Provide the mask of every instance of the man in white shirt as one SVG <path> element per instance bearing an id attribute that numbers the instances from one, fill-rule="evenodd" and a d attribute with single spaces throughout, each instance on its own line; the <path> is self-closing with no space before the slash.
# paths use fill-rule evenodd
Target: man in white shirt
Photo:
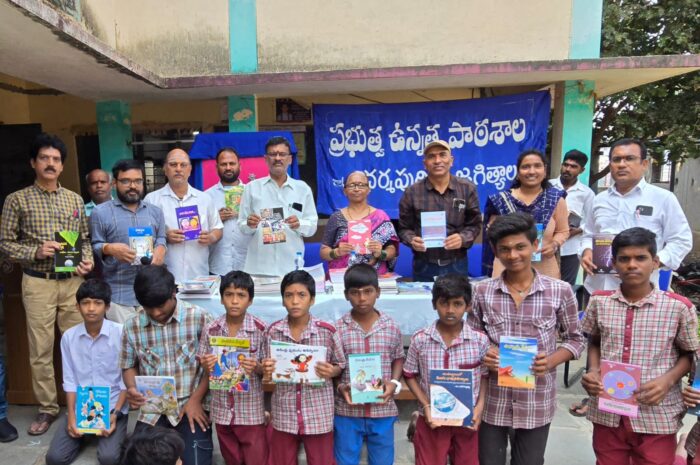
<path id="1" fill-rule="evenodd" d="M 284 137 L 274 137 L 267 142 L 265 158 L 269 171 L 269 176 L 252 181 L 245 186 L 239 218 L 239 225 L 242 232 L 249 235 L 253 235 L 245 262 L 244 271 L 251 274 L 282 276 L 295 269 L 295 257 L 297 252 L 305 253 L 303 237 L 311 237 L 316 231 L 318 218 L 311 189 L 305 182 L 293 179 L 287 175 L 287 168 L 292 163 L 290 143 Z M 277 208 L 281 208 L 284 220 L 280 232 L 284 233 L 285 241 L 265 244 L 263 240 L 263 223 L 261 215 L 262 210 L 271 212 Z M 272 235 L 276 234 L 273 229 Z"/>
<path id="2" fill-rule="evenodd" d="M 233 190 L 237 186 L 244 188 L 239 178 L 240 172 L 240 165 L 238 155 L 234 148 L 227 147 L 220 149 L 216 156 L 217 173 L 221 181 L 206 191 L 210 196 L 224 226 L 222 239 L 210 247 L 209 264 L 209 270 L 211 274 L 224 275 L 230 271 L 243 269 L 246 255 L 251 236 L 242 233 L 238 224 L 238 214 L 240 206 L 232 208 L 227 206 L 225 192 Z"/>
<path id="3" fill-rule="evenodd" d="M 615 234 L 632 227 L 643 227 L 655 233 L 661 267 L 676 269 L 692 248 L 692 233 L 685 215 L 674 193 L 646 183 L 644 174 L 649 165 L 646 148 L 641 141 L 634 139 L 620 139 L 612 145 L 610 153 L 610 172 L 615 184 L 595 197 L 591 211 L 585 220 L 581 249 L 582 253 L 581 265 L 589 275 L 584 283 L 588 292 L 616 289 L 621 284 L 616 275 L 604 274 L 593 274 L 592 243 L 595 234 Z M 652 275 L 652 282 L 658 285 L 658 269 Z"/>
<path id="4" fill-rule="evenodd" d="M 165 262 L 169 270 L 175 277 L 176 282 L 180 282 L 197 277 L 209 275 L 209 246 L 219 241 L 222 235 L 223 225 L 209 195 L 190 186 L 188 181 L 192 168 L 188 154 L 183 149 L 173 149 L 167 154 L 164 164 L 164 173 L 169 182 L 164 187 L 147 195 L 145 201 L 161 208 L 164 214 L 166 229 L 166 239 L 168 246 Z M 198 222 L 201 231 L 198 238 L 194 240 L 186 240 L 185 232 L 181 227 L 176 209 L 180 207 L 190 207 L 197 206 Z"/>
<path id="5" fill-rule="evenodd" d="M 583 220 L 590 212 L 595 194 L 590 188 L 578 180 L 578 176 L 583 172 L 588 161 L 588 157 L 581 151 L 575 149 L 567 152 L 561 164 L 560 177 L 549 180 L 553 186 L 567 192 L 566 201 L 569 212 L 569 239 L 564 242 L 560 249 L 561 261 L 560 259 L 561 280 L 568 282 L 571 286 L 575 286 L 580 264 L 578 255 L 581 243 Z"/>

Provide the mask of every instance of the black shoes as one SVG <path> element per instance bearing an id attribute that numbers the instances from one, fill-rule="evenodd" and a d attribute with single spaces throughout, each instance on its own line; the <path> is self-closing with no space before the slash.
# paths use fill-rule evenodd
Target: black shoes
<path id="1" fill-rule="evenodd" d="M 0 419 L 0 442 L 5 443 L 13 441 L 18 438 L 18 433 L 15 427 L 11 424 L 9 422 L 5 417 L 4 419 Z"/>

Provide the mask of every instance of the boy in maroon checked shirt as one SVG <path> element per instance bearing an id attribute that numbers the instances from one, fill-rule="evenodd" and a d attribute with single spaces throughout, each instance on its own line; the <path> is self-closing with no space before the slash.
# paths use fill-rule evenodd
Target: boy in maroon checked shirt
<path id="1" fill-rule="evenodd" d="M 656 290 L 649 280 L 654 269 L 659 266 L 656 247 L 655 234 L 643 228 L 635 227 L 619 233 L 612 242 L 613 262 L 622 282 L 618 291 L 595 291 L 589 303 L 582 330 L 590 334 L 588 354 L 589 368 L 581 383 L 592 397 L 587 418 L 594 423 L 593 446 L 598 465 L 666 465 L 674 462 L 676 444 L 676 434 L 681 426 L 685 408 L 681 394 L 680 380 L 691 368 L 692 353 L 698 349 L 697 320 L 694 308 L 687 299 L 672 293 Z M 641 385 L 634 393 L 639 409 L 637 417 L 633 418 L 600 411 L 597 396 L 604 389 L 600 374 L 600 360 L 627 363 L 641 366 Z"/>
<path id="2" fill-rule="evenodd" d="M 269 358 L 271 341 L 317 346 L 325 346 L 327 350 L 326 361 L 319 361 L 316 365 L 316 374 L 326 380 L 323 385 L 297 384 L 277 384 L 272 397 L 272 431 L 270 439 L 270 463 L 276 465 L 296 465 L 299 442 L 304 443 L 307 465 L 335 465 L 333 440 L 334 394 L 333 378 L 339 376 L 346 363 L 341 341 L 334 326 L 310 316 L 309 311 L 315 300 L 315 281 L 307 271 L 297 270 L 286 274 L 281 283 L 282 302 L 288 313 L 288 317 L 271 324 L 268 329 L 264 346 L 263 371 L 266 378 L 274 373 L 276 360 Z"/>
<path id="3" fill-rule="evenodd" d="M 268 456 L 268 446 L 265 431 L 263 393 L 261 380 L 262 370 L 261 359 L 266 326 L 261 320 L 247 313 L 248 306 L 252 305 L 254 294 L 254 284 L 250 275 L 241 271 L 231 271 L 222 278 L 220 285 L 221 300 L 227 313 L 206 325 L 202 332 L 198 352 L 201 364 L 211 373 L 217 360 L 216 355 L 211 352 L 210 336 L 220 336 L 246 339 L 250 341 L 249 357 L 242 359 L 240 364 L 249 376 L 249 392 L 211 390 L 211 419 L 215 424 L 222 454 L 227 465 L 237 465 L 257 463 L 266 464 Z"/>
<path id="4" fill-rule="evenodd" d="M 437 277 L 432 290 L 432 303 L 438 314 L 438 320 L 429 326 L 416 332 L 412 338 L 404 368 L 404 376 L 408 386 L 422 407 L 413 438 L 416 465 L 445 465 L 449 453 L 452 463 L 463 465 L 479 465 L 478 435 L 488 382 L 488 372 L 481 363 L 489 347 L 488 337 L 473 330 L 464 322 L 464 316 L 471 302 L 471 286 L 467 277 L 453 273 Z M 431 418 L 429 388 L 430 372 L 434 369 L 472 369 L 474 405 L 473 419 L 471 427 L 441 426 L 435 425 Z"/>

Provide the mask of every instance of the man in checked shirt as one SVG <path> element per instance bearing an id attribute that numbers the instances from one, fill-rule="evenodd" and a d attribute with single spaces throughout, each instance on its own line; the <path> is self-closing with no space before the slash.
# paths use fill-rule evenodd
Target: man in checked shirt
<path id="1" fill-rule="evenodd" d="M 537 339 L 538 352 L 531 368 L 536 380 L 535 389 L 500 387 L 494 375 L 489 384 L 479 437 L 479 465 L 505 465 L 509 431 L 514 430 L 511 441 L 511 465 L 543 465 L 549 429 L 556 407 L 556 366 L 579 356 L 586 345 L 578 323 L 576 299 L 568 283 L 539 274 L 531 266 L 532 253 L 537 249 L 537 232 L 533 218 L 527 214 L 520 212 L 497 217 L 488 229 L 488 241 L 505 268 L 501 275 L 478 284 L 475 289 L 472 312 L 468 317 L 469 324 L 475 329 L 485 332 L 492 344 L 484 358 L 484 363 L 495 376 L 499 366 L 499 341 L 502 336 L 533 337 Z M 557 348 L 557 337 L 562 340 Z"/>
<path id="2" fill-rule="evenodd" d="M 582 384 L 591 397 L 587 418 L 593 422 L 593 446 L 598 465 L 660 465 L 673 463 L 676 445 L 676 434 L 682 425 L 685 408 L 681 394 L 681 379 L 691 369 L 692 355 L 698 348 L 696 310 L 687 299 L 672 293 L 657 290 L 650 281 L 651 274 L 659 265 L 655 233 L 640 227 L 634 227 L 619 233 L 612 242 L 613 262 L 621 280 L 620 287 L 616 290 L 594 292 L 587 309 L 582 329 L 591 336 L 588 352 L 589 369 L 582 379 Z M 601 365 L 605 360 L 641 366 L 641 385 L 634 390 L 634 397 L 639 405 L 636 417 L 617 415 L 602 410 L 597 398 L 604 388 L 607 392 L 618 387 L 601 378 Z"/>

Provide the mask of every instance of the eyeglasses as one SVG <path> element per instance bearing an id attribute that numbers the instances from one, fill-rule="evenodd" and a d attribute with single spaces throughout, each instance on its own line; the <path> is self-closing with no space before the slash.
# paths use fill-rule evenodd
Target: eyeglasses
<path id="1" fill-rule="evenodd" d="M 132 185 L 138 186 L 142 186 L 145 180 L 141 179 L 118 179 L 117 182 L 124 187 Z"/>
<path id="2" fill-rule="evenodd" d="M 348 295 L 352 297 L 357 298 L 361 296 L 370 297 L 375 294 L 376 290 L 374 287 L 366 287 L 368 288 L 355 289 L 355 288 L 348 290 Z"/>
<path id="3" fill-rule="evenodd" d="M 291 153 L 283 152 L 270 152 L 266 153 L 266 155 L 271 158 L 279 158 L 283 159 L 291 155 L 289 154 Z"/>
<path id="4" fill-rule="evenodd" d="M 628 156 L 619 156 L 613 157 L 610 159 L 610 163 L 613 164 L 618 165 L 622 163 L 623 161 L 628 164 L 636 161 L 637 160 L 641 160 L 641 157 L 637 156 L 633 156 L 632 155 Z"/>
<path id="5" fill-rule="evenodd" d="M 352 184 L 347 184 L 345 187 L 350 190 L 363 190 L 369 187 L 370 186 L 366 183 L 350 183 Z"/>

